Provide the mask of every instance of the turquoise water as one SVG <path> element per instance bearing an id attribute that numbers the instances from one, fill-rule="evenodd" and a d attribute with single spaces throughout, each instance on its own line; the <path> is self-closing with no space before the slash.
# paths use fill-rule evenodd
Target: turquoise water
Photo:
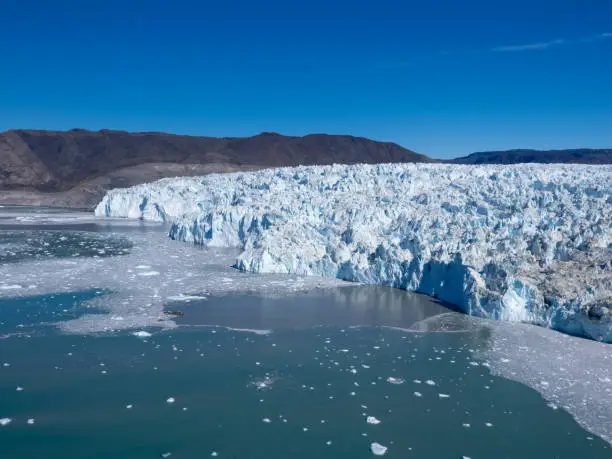
<path id="1" fill-rule="evenodd" d="M 204 299 L 165 302 L 166 312 L 182 313 L 175 320 L 177 329 L 153 324 L 145 329 L 152 336 L 136 337 L 133 328 L 105 333 L 65 334 L 56 325 L 86 317 L 98 318 L 113 301 L 142 301 L 138 295 L 116 297 L 114 292 L 104 288 L 103 277 L 99 287 L 59 293 L 27 295 L 28 282 L 20 282 L 19 297 L 4 293 L 0 300 L 0 425 L 0 459 L 113 458 L 365 458 L 374 457 L 371 446 L 375 442 L 387 447 L 385 458 L 611 458 L 610 444 L 583 429 L 567 412 L 544 400 L 538 392 L 522 384 L 492 375 L 484 355 L 500 342 L 493 342 L 492 329 L 450 310 L 432 299 L 389 288 L 361 286 L 325 288 L 302 293 L 266 294 L 263 288 L 249 293 L 203 294 Z M 146 237 L 132 240 L 130 229 L 110 237 L 98 237 L 108 229 L 92 225 L 92 231 L 71 231 L 69 226 L 36 228 L 32 223 L 27 229 L 12 227 L 0 234 L 0 264 L 25 267 L 33 259 L 31 282 L 46 289 L 54 278 L 47 272 L 44 284 L 35 272 L 51 259 L 69 262 L 71 285 L 79 284 L 79 260 L 95 258 L 101 264 L 112 258 L 129 256 Z M 225 286 L 244 278 L 249 290 L 256 285 L 250 276 L 228 278 L 226 271 L 217 283 Z M 126 264 L 131 270 L 136 263 L 155 264 L 143 259 Z M 263 278 L 271 287 L 280 280 Z M 610 422 L 610 416 L 600 420 L 603 425 Z M 207 276 L 216 269 L 208 264 Z M 62 270 L 56 282 L 64 282 Z"/>
<path id="2" fill-rule="evenodd" d="M 385 457 L 558 458 L 612 457 L 607 443 L 583 431 L 565 411 L 551 409 L 537 392 L 517 383 L 490 375 L 488 368 L 473 358 L 478 347 L 487 345 L 487 328 L 452 333 L 415 333 L 377 327 L 304 326 L 299 320 L 294 328 L 290 320 L 277 330 L 264 335 L 218 328 L 194 326 L 160 332 L 145 340 L 125 333 L 102 336 L 60 335 L 50 326 L 28 327 L 29 333 L 0 340 L 0 417 L 12 417 L 12 423 L 0 428 L 0 458 L 109 458 L 148 458 L 167 453 L 184 458 L 207 457 L 216 452 L 219 457 L 242 458 L 296 457 L 371 458 L 370 444 L 375 441 L 389 448 Z M 58 314 L 78 314 L 80 302 L 96 292 L 37 298 L 43 310 L 58 304 Z M 16 317 L 14 311 L 21 311 L 27 326 L 34 299 L 0 301 L 0 314 Z M 209 300 L 208 308 L 222 307 L 228 317 L 248 304 L 248 296 L 232 296 Z M 316 307 L 335 295 L 324 293 L 316 295 Z M 287 306 L 293 298 L 259 300 Z M 367 424 L 366 416 L 375 416 L 381 424 Z"/>
<path id="3" fill-rule="evenodd" d="M 7 338 L 13 336 L 37 336 L 55 332 L 54 327 L 57 322 L 78 318 L 84 314 L 102 314 L 106 311 L 91 306 L 88 301 L 106 293 L 102 290 L 91 290 L 82 292 L 66 293 L 19 298 L 0 299 L 0 337 Z"/>

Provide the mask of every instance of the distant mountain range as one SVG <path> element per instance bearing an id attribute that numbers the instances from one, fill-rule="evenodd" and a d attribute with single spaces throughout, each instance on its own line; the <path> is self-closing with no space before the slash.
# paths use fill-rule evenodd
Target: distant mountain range
<path id="1" fill-rule="evenodd" d="M 78 129 L 64 132 L 24 130 L 12 130 L 0 134 L 0 203 L 11 204 L 51 205 L 73 207 L 91 207 L 97 203 L 108 189 L 129 186 L 165 177 L 202 175 L 209 173 L 259 169 L 271 167 L 341 163 L 440 162 L 392 143 L 375 141 L 353 136 L 317 134 L 295 137 L 266 133 L 246 138 L 225 138 L 199 137 L 158 133 L 133 133 L 105 130 L 95 132 Z M 599 164 L 612 163 L 612 150 L 564 150 L 540 152 L 532 150 L 512 150 L 504 152 L 481 152 L 446 162 L 461 164 L 505 164 L 523 162 L 565 162 Z"/>
<path id="2" fill-rule="evenodd" d="M 467 156 L 454 159 L 448 162 L 459 164 L 506 164 L 529 163 L 571 163 L 594 164 L 612 164 L 612 149 L 578 149 L 556 150 L 546 150 L 514 149 L 516 150 L 481 152 L 474 153 Z"/>

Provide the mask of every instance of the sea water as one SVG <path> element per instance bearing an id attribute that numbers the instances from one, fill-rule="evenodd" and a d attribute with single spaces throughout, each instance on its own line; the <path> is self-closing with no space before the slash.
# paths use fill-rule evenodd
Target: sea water
<path id="1" fill-rule="evenodd" d="M 377 455 L 401 458 L 612 458 L 612 448 L 599 436 L 582 428 L 564 407 L 575 409 L 570 391 L 561 392 L 558 400 L 543 387 L 560 387 L 559 382 L 538 373 L 525 358 L 541 350 L 552 357 L 556 350 L 544 347 L 554 339 L 566 344 L 589 343 L 527 326 L 513 327 L 476 320 L 455 312 L 429 298 L 383 287 L 319 284 L 288 278 L 289 289 L 281 277 L 249 276 L 234 272 L 222 263 L 227 255 L 176 245 L 166 252 L 158 228 L 112 226 L 111 231 L 88 221 L 88 229 L 28 222 L 28 226 L 11 226 L 0 231 L 0 256 L 8 251 L 15 253 L 0 261 L 14 289 L 3 289 L 0 311 L 0 458 L 153 458 L 157 457 L 300 458 L 365 458 Z M 581 381 L 573 381 L 573 390 L 589 408 L 600 396 L 603 409 L 585 423 L 605 437 L 612 415 L 606 408 L 606 368 L 596 359 Z M 205 259 L 220 261 L 195 270 L 204 260 L 184 265 L 198 280 L 184 281 L 182 289 L 172 290 L 174 268 L 154 267 L 161 262 L 147 249 L 132 259 L 147 240 L 160 244 L 158 254 L 189 249 Z M 130 268 L 145 286 L 160 285 L 161 311 L 142 302 L 143 285 L 130 289 L 129 281 L 86 278 L 91 272 L 81 266 L 94 260 L 106 276 L 123 256 L 126 277 Z M 131 298 L 150 319 L 141 327 L 123 326 L 131 305 L 116 304 Z M 52 281 L 54 262 L 77 262 Z M 148 266 L 140 271 L 161 273 L 155 276 L 138 276 L 137 266 Z M 511 347 L 529 347 L 524 354 L 516 354 Z M 584 382 L 598 390 L 581 393 Z M 32 265 L 29 280 L 19 272 Z M 537 376 L 537 383 L 528 388 L 529 375 Z M 604 355 L 609 348 L 602 344 L 597 355 Z M 556 367 L 573 366 L 554 359 Z M 512 341 L 518 329 L 521 343 Z M 588 369 L 589 354 L 582 355 Z"/>

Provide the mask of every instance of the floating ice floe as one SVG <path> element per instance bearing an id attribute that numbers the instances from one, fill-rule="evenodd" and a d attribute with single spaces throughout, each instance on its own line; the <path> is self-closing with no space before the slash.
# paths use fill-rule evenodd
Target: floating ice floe
<path id="1" fill-rule="evenodd" d="M 376 442 L 372 442 L 374 443 L 371 443 L 370 448 L 372 453 L 377 456 L 381 456 L 385 455 L 388 449 L 388 448 Z"/>
<path id="2" fill-rule="evenodd" d="M 404 379 L 400 378 L 392 377 L 388 377 L 387 380 L 390 384 L 398 385 L 404 383 Z"/>
<path id="3" fill-rule="evenodd" d="M 274 331 L 267 329 L 258 329 L 242 328 L 238 328 L 226 326 L 223 326 L 226 330 L 238 332 L 252 333 L 258 335 L 263 336 L 271 334 Z M 275 346 L 274 344 L 273 347 Z"/>
<path id="4" fill-rule="evenodd" d="M 5 426 L 11 423 L 12 421 L 12 419 L 10 418 L 0 418 L 0 426 Z"/>
<path id="5" fill-rule="evenodd" d="M 171 404 L 175 403 L 175 398 L 171 397 L 170 397 L 165 401 L 169 404 Z"/>
<path id="6" fill-rule="evenodd" d="M 276 382 L 277 378 L 270 377 L 266 376 L 266 377 L 258 379 L 255 380 L 248 384 L 253 386 L 258 390 L 266 390 L 271 388 L 275 382 Z"/>
<path id="7" fill-rule="evenodd" d="M 381 423 L 381 421 L 380 420 L 373 416 L 367 416 L 366 421 L 368 424 L 377 425 Z"/>
<path id="8" fill-rule="evenodd" d="M 0 289 L 3 290 L 18 290 L 23 288 L 21 285 L 15 284 L 8 285 L 4 284 L 5 285 L 0 285 Z"/>
<path id="9" fill-rule="evenodd" d="M 182 294 L 167 297 L 166 299 L 167 301 L 178 302 L 188 302 L 201 300 L 205 300 L 209 299 L 205 296 L 201 295 L 188 295 L 184 294 L 180 293 Z"/>
<path id="10" fill-rule="evenodd" d="M 152 336 L 152 334 L 146 331 L 144 331 L 140 330 L 142 331 L 138 331 L 131 333 L 135 336 L 141 338 L 147 338 Z"/>
<path id="11" fill-rule="evenodd" d="M 386 285 L 428 294 L 455 305 L 470 315 L 512 321 L 525 321 L 600 340 L 612 341 L 611 291 L 612 166 L 522 164 L 516 165 L 465 166 L 441 164 L 380 164 L 295 167 L 187 178 L 173 178 L 108 192 L 95 211 L 98 216 L 131 218 L 171 223 L 170 238 L 215 247 L 230 247 L 242 250 L 234 265 L 245 271 L 334 277 L 351 281 Z"/>

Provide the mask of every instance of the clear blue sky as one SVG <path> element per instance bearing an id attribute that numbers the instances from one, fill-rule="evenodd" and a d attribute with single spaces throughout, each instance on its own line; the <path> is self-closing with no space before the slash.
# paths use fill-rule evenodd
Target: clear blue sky
<path id="1" fill-rule="evenodd" d="M 158 131 L 215 136 L 247 136 L 266 130 L 295 135 L 317 132 L 352 134 L 390 141 L 439 158 L 488 149 L 529 148 L 612 147 L 612 0 L 350 0 L 261 1 L 51 0 L 0 0 L 0 131 L 12 128 L 67 129 L 74 128 Z"/>

